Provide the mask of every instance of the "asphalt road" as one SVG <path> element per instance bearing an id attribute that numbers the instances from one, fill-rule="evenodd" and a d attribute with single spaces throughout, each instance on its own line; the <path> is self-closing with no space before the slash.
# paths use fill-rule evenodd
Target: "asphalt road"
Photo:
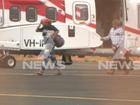
<path id="1" fill-rule="evenodd" d="M 97 69 L 98 65 L 95 63 L 75 63 L 74 65 L 66 67 L 66 68 L 62 70 L 63 74 L 59 76 L 55 74 L 58 72 L 55 70 L 51 70 L 45 71 L 45 72 L 44 76 L 37 76 L 36 73 L 39 70 L 31 69 L 23 69 L 23 64 L 19 61 L 17 65 L 14 69 L 8 69 L 0 68 L 0 105 L 140 105 L 140 71 L 138 70 L 131 71 L 129 75 L 124 75 L 123 71 L 116 71 L 115 75 L 110 75 L 106 74 L 106 70 L 99 70 Z"/>

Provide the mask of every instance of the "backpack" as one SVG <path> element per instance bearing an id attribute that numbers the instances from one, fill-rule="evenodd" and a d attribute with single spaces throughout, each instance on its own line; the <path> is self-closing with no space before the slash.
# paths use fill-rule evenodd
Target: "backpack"
<path id="1" fill-rule="evenodd" d="M 54 40 L 55 46 L 58 47 L 58 48 L 63 46 L 64 44 L 64 40 L 60 35 L 56 35 L 53 40 Z"/>

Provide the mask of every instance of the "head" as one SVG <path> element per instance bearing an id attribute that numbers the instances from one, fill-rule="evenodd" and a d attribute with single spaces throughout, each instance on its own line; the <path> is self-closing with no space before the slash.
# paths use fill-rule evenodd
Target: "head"
<path id="1" fill-rule="evenodd" d="M 41 24 L 45 26 L 51 25 L 51 20 L 47 18 L 43 18 L 42 20 L 41 18 Z"/>
<path id="2" fill-rule="evenodd" d="M 116 19 L 117 20 L 113 20 L 112 25 L 114 28 L 120 27 L 121 26 L 121 22 L 120 21 Z"/>

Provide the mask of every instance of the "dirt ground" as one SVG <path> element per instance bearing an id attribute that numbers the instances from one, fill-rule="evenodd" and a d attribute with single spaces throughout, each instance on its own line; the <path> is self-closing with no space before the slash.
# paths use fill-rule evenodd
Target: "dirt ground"
<path id="1" fill-rule="evenodd" d="M 111 56 L 107 57 L 95 56 L 86 56 L 84 57 L 72 56 L 72 60 L 76 62 L 94 62 L 103 61 L 107 61 L 111 60 L 112 57 Z M 34 55 L 25 55 L 27 56 L 21 55 L 14 55 L 17 60 L 19 61 L 24 60 L 24 61 L 27 60 L 42 60 L 42 58 L 38 56 Z M 134 60 L 139 61 L 140 61 L 140 56 L 138 57 L 139 56 L 135 57 L 130 57 L 130 59 L 134 61 Z M 57 60 L 61 60 L 61 56 L 57 55 L 56 56 Z"/>

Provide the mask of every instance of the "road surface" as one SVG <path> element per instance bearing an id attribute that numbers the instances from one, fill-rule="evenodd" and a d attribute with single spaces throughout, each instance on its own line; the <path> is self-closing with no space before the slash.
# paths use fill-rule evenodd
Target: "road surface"
<path id="1" fill-rule="evenodd" d="M 140 105 L 140 71 L 138 70 L 133 71 L 128 75 L 124 75 L 123 71 L 116 71 L 115 75 L 110 75 L 106 74 L 106 70 L 98 70 L 98 66 L 97 63 L 74 63 L 74 65 L 66 67 L 67 68 L 62 70 L 63 74 L 63 75 L 60 76 L 54 75 L 58 72 L 55 70 L 51 70 L 45 71 L 45 72 L 44 76 L 37 76 L 36 73 L 39 70 L 31 69 L 23 69 L 23 65 L 22 62 L 18 62 L 16 67 L 14 68 L 16 69 L 10 69 L 0 68 L 0 105 Z"/>

